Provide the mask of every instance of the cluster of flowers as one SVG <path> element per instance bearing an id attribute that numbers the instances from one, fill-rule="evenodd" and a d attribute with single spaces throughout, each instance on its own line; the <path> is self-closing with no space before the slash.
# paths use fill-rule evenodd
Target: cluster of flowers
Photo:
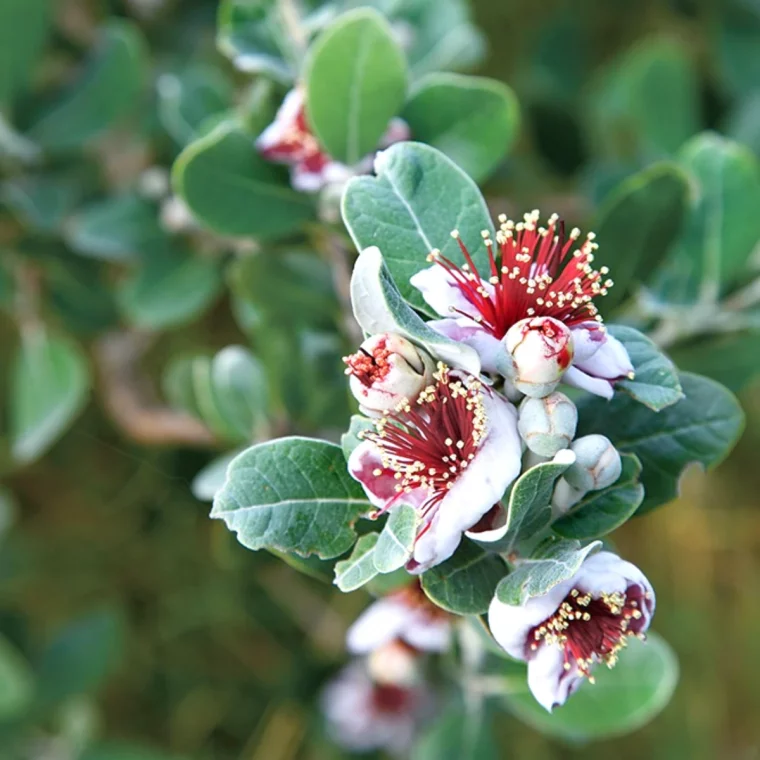
<path id="1" fill-rule="evenodd" d="M 439 334 L 474 348 L 483 369 L 477 376 L 442 363 L 406 337 L 389 333 L 370 336 L 346 362 L 350 385 L 363 413 L 373 419 L 373 428 L 351 455 L 347 467 L 380 513 L 402 503 L 415 507 L 420 522 L 407 571 L 417 575 L 451 557 L 465 534 L 482 542 L 499 541 L 506 533 L 506 513 L 501 501 L 513 481 L 526 469 L 553 458 L 570 466 L 554 488 L 554 514 L 562 514 L 588 492 L 610 486 L 621 476 L 621 458 L 609 439 L 597 434 L 575 439 L 578 411 L 568 396 L 556 390 L 560 382 L 611 399 L 616 381 L 633 377 L 633 366 L 624 346 L 606 331 L 593 300 L 612 285 L 605 268 L 593 269 L 595 239 L 591 233 L 581 242 L 577 228 L 566 235 L 562 221 L 552 215 L 542 227 L 536 210 L 516 223 L 502 216 L 494 239 L 483 231 L 488 272 L 482 273 L 455 230 L 451 236 L 458 241 L 464 261 L 460 266 L 434 249 L 428 258 L 432 266 L 411 277 L 411 282 L 441 319 L 426 323 Z M 606 551 L 589 557 L 575 576 L 517 607 L 493 600 L 488 619 L 494 637 L 511 656 L 528 662 L 529 685 L 537 700 L 549 710 L 565 701 L 598 661 L 612 666 L 629 635 L 644 635 L 654 610 L 654 593 L 639 569 Z M 361 255 L 382 256 L 377 249 L 366 249 Z"/>

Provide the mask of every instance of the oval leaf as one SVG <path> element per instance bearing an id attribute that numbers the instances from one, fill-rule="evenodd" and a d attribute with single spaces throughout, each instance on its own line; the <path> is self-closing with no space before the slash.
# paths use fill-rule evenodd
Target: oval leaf
<path id="1" fill-rule="evenodd" d="M 367 583 L 379 573 L 375 565 L 374 558 L 375 550 L 378 539 L 378 533 L 369 533 L 359 538 L 350 557 L 335 564 L 335 577 L 334 582 L 341 591 L 349 592 L 359 588 Z"/>
<path id="2" fill-rule="evenodd" d="M 352 166 L 376 149 L 392 117 L 396 115 L 403 104 L 407 83 L 406 61 L 387 22 L 379 13 L 371 9 L 363 8 L 343 14 L 313 44 L 304 77 L 306 85 L 306 106 L 309 123 L 327 153 L 337 160 Z"/>
<path id="3" fill-rule="evenodd" d="M 405 504 L 400 504 L 392 509 L 387 521 L 379 537 L 374 553 L 374 565 L 379 573 L 390 573 L 402 567 L 411 558 L 418 525 L 418 514 L 414 508 Z"/>
<path id="4" fill-rule="evenodd" d="M 223 519 L 244 546 L 254 550 L 269 548 L 304 555 L 316 554 L 324 560 L 338 556 L 350 548 L 357 537 L 352 525 L 371 507 L 361 487 L 347 472 L 342 450 L 334 444 L 312 439 L 292 437 L 253 446 L 236 457 L 228 467 L 226 483 L 215 497 L 211 517 Z"/>

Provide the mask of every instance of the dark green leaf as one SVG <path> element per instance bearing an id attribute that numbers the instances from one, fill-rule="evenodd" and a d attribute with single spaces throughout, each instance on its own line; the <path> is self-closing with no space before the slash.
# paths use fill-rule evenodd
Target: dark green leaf
<path id="1" fill-rule="evenodd" d="M 438 72 L 425 77 L 414 89 L 402 113 L 415 139 L 430 145 L 443 152 L 476 181 L 481 182 L 498 166 L 516 139 L 520 121 L 519 106 L 513 92 L 504 84 L 490 79 Z"/>
<path id="2" fill-rule="evenodd" d="M 2 64 L 0 64 L 0 105 L 6 105 L 28 84 L 34 71 L 34 65 L 43 48 L 49 31 L 54 0 L 3 0 L 0 4 L 0 51 L 2 51 Z"/>
<path id="3" fill-rule="evenodd" d="M 407 82 L 406 64 L 403 53 L 395 41 L 389 25 L 381 15 L 372 9 L 362 8 L 341 15 L 320 36 L 312 47 L 304 76 L 306 87 L 306 108 L 309 122 L 325 151 L 337 160 L 353 165 L 376 149 L 391 120 L 400 110 L 405 97 Z"/>
<path id="4" fill-rule="evenodd" d="M 497 585 L 506 573 L 506 567 L 499 556 L 486 551 L 465 538 L 451 558 L 422 574 L 421 583 L 423 590 L 432 601 L 442 608 L 461 615 L 482 614 L 487 611 Z"/>
<path id="5" fill-rule="evenodd" d="M 176 190 L 199 220 L 218 233 L 239 236 L 276 237 L 297 232 L 303 223 L 313 215 L 313 206 L 308 197 L 295 192 L 288 186 L 286 170 L 265 161 L 255 150 L 252 138 L 239 129 L 234 123 L 226 122 L 216 127 L 212 132 L 187 146 L 174 164 L 173 181 Z"/>
<path id="6" fill-rule="evenodd" d="M 685 398 L 673 405 L 657 413 L 644 410 L 630 397 L 618 392 L 610 403 L 601 399 L 587 397 L 578 401 L 579 421 L 578 437 L 593 433 L 605 434 L 620 451 L 636 454 L 643 466 L 642 482 L 647 494 L 639 511 L 647 511 L 666 503 L 677 496 L 679 478 L 688 464 L 695 462 L 707 467 L 715 466 L 725 458 L 743 430 L 744 415 L 738 402 L 730 392 L 714 381 L 688 373 L 682 373 L 680 377 Z"/>
<path id="7" fill-rule="evenodd" d="M 371 508 L 360 485 L 348 473 L 341 448 L 327 442 L 303 438 L 285 438 L 251 447 L 233 460 L 228 469 L 226 482 L 215 498 L 211 516 L 224 520 L 243 545 L 251 549 L 271 548 L 303 555 L 316 554 L 325 560 L 337 556 L 349 549 L 357 537 L 353 525 L 359 517 Z"/>
<path id="8" fill-rule="evenodd" d="M 359 538 L 350 557 L 335 564 L 335 577 L 334 582 L 341 591 L 349 592 L 359 588 L 367 583 L 378 574 L 379 570 L 375 567 L 374 558 L 375 548 L 378 541 L 378 533 L 369 533 Z"/>
<path id="9" fill-rule="evenodd" d="M 617 482 L 605 489 L 590 492 L 567 514 L 551 525 L 554 531 L 565 538 L 583 541 L 601 537 L 611 532 L 628 520 L 637 510 L 643 501 L 645 493 L 644 488 L 639 481 L 642 469 L 641 464 L 637 457 L 631 454 L 622 454 L 622 473 Z"/>
<path id="10" fill-rule="evenodd" d="M 415 745 L 411 755 L 412 760 L 498 760 L 501 756 L 493 737 L 485 716 L 479 712 L 470 711 L 457 704 L 438 717 L 430 728 Z"/>
<path id="11" fill-rule="evenodd" d="M 374 565 L 379 573 L 390 573 L 404 566 L 411 557 L 417 532 L 418 522 L 418 514 L 414 508 L 405 504 L 400 504 L 392 509 L 375 547 L 373 554 Z"/>
<path id="12" fill-rule="evenodd" d="M 356 447 L 361 443 L 361 439 L 359 438 L 359 434 L 364 431 L 373 430 L 374 426 L 371 420 L 360 415 L 354 414 L 351 418 L 350 425 L 348 431 L 341 436 L 341 446 L 347 461 Z"/>
<path id="13" fill-rule="evenodd" d="M 403 297 L 418 309 L 429 310 L 418 291 L 410 285 L 409 278 L 429 265 L 426 260 L 431 250 L 436 248 L 453 260 L 461 260 L 458 243 L 450 237 L 451 230 L 458 229 L 463 243 L 467 246 L 476 262 L 485 266 L 486 254 L 481 235 L 482 230 L 493 230 L 487 207 L 475 183 L 449 159 L 434 148 L 418 143 L 400 143 L 377 155 L 375 163 L 377 177 L 358 177 L 349 182 L 343 198 L 343 218 L 358 249 L 378 246 Z"/>
<path id="14" fill-rule="evenodd" d="M 0 720 L 10 720 L 22 714 L 28 706 L 32 698 L 34 687 L 33 678 L 29 664 L 8 640 L 2 636 L 0 640 Z"/>

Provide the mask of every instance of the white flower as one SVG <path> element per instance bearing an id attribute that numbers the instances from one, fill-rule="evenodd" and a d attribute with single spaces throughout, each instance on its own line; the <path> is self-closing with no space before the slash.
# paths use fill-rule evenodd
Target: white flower
<path id="1" fill-rule="evenodd" d="M 311 193 L 317 192 L 327 185 L 341 185 L 354 175 L 369 172 L 372 167 L 372 155 L 366 157 L 354 167 L 350 167 L 331 158 L 322 148 L 307 121 L 303 90 L 299 86 L 288 93 L 276 115 L 275 121 L 266 128 L 256 140 L 256 146 L 261 155 L 269 161 L 291 165 L 291 181 L 294 188 L 302 192 Z M 382 148 L 409 138 L 409 128 L 401 119 L 393 119 L 390 124 L 378 147 Z"/>
<path id="2" fill-rule="evenodd" d="M 321 703 L 327 726 L 328 733 L 334 741 L 349 751 L 366 752 L 381 749 L 400 755 L 408 751 L 412 744 L 419 726 L 431 714 L 432 696 L 423 684 L 413 686 L 388 683 L 378 683 L 372 679 L 364 662 L 357 661 L 347 665 L 323 691 Z"/>
<path id="3" fill-rule="evenodd" d="M 575 576 L 558 584 L 543 596 L 533 597 L 520 606 L 505 605 L 495 597 L 489 609 L 489 625 L 496 640 L 511 656 L 528 662 L 528 684 L 537 701 L 549 711 L 565 702 L 585 677 L 594 682 L 590 672 L 594 664 L 602 662 L 612 668 L 629 635 L 642 636 L 649 627 L 655 608 L 655 596 L 650 583 L 636 566 L 605 550 L 586 559 Z"/>
<path id="4" fill-rule="evenodd" d="M 397 639 L 420 651 L 443 652 L 449 648 L 451 641 L 451 616 L 432 603 L 425 595 L 417 581 L 396 591 L 370 605 L 349 629 L 347 636 L 347 649 L 354 654 L 367 654 Z"/>
<path id="5" fill-rule="evenodd" d="M 411 572 L 420 573 L 450 557 L 460 543 L 462 534 L 477 524 L 501 499 L 507 488 L 520 472 L 522 447 L 517 428 L 517 413 L 511 403 L 475 378 L 450 371 L 440 363 L 434 384 L 427 387 L 417 397 L 376 421 L 375 432 L 363 434 L 366 440 L 355 449 L 348 461 L 349 472 L 363 487 L 371 502 L 383 512 L 402 502 L 417 508 L 420 522 L 411 560 L 406 567 Z"/>
<path id="6" fill-rule="evenodd" d="M 605 331 L 593 299 L 604 295 L 613 282 L 604 279 L 608 269 L 592 269 L 593 253 L 597 246 L 592 233 L 575 249 L 581 231 L 573 229 L 566 238 L 563 223 L 556 215 L 550 217 L 546 227 L 539 227 L 539 213 L 534 211 L 517 224 L 502 215 L 495 245 L 488 232 L 482 232 L 489 260 L 488 272 L 480 272 L 456 230 L 451 234 L 458 242 L 466 263 L 459 266 L 434 249 L 429 258 L 435 265 L 413 276 L 410 281 L 422 294 L 427 303 L 443 318 L 429 323 L 432 328 L 452 339 L 461 341 L 478 351 L 485 371 L 501 373 L 509 377 L 511 366 L 502 342 L 512 327 L 523 320 L 539 317 L 549 317 L 565 325 L 571 331 L 574 356 L 562 379 L 566 383 L 608 398 L 612 397 L 614 382 L 632 376 L 633 368 L 624 346 Z"/>
<path id="7" fill-rule="evenodd" d="M 370 416 L 394 408 L 403 400 L 417 396 L 433 379 L 434 363 L 430 356 L 399 335 L 384 333 L 369 338 L 363 342 L 358 352 L 344 358 L 351 391 L 360 404 L 361 410 Z"/>

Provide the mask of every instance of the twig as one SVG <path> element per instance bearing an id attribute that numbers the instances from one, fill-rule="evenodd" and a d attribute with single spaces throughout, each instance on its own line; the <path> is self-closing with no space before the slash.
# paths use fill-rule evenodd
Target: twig
<path id="1" fill-rule="evenodd" d="M 183 445 L 197 447 L 214 446 L 217 442 L 215 437 L 207 427 L 190 415 L 163 405 L 158 402 L 146 377 L 140 372 L 140 362 L 151 341 L 148 336 L 128 331 L 107 333 L 95 343 L 94 352 L 99 378 L 99 386 L 104 406 L 114 423 L 132 440 L 146 445 Z"/>

